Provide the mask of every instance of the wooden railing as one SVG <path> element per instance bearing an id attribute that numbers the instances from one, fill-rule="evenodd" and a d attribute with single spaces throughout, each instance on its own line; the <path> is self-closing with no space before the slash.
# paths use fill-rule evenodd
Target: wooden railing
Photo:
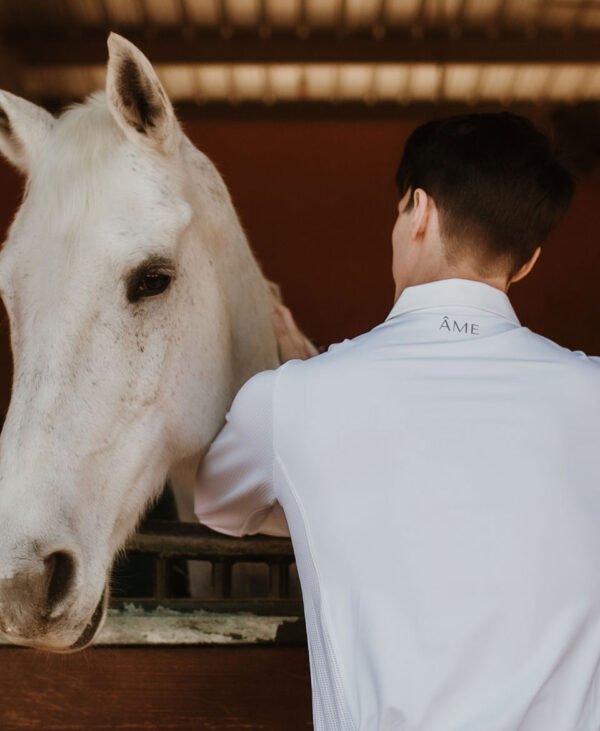
<path id="1" fill-rule="evenodd" d="M 128 554 L 143 554 L 152 558 L 153 570 L 153 596 L 121 596 L 113 598 L 106 627 L 99 639 L 106 644 L 194 644 L 228 644 L 281 643 L 302 644 L 306 642 L 302 605 L 295 570 L 293 549 L 289 539 L 258 535 L 236 538 L 223 535 L 198 524 L 148 520 L 126 546 Z M 202 597 L 183 596 L 173 590 L 173 567 L 200 560 L 209 570 L 208 592 Z M 239 564 L 262 565 L 265 570 L 264 580 L 257 595 L 240 595 L 235 586 L 234 575 Z"/>

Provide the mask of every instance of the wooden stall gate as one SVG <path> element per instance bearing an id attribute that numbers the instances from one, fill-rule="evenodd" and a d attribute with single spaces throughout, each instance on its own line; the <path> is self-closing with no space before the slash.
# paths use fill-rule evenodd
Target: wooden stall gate
<path id="1" fill-rule="evenodd" d="M 289 572 L 294 560 L 290 539 L 255 536 L 232 538 L 218 534 L 201 525 L 149 520 L 128 544 L 128 554 L 144 556 L 153 563 L 153 584 L 151 596 L 116 596 L 111 602 L 106 623 L 93 648 L 71 655 L 52 655 L 10 645 L 0 640 L 0 730 L 25 729 L 164 729 L 298 731 L 312 728 L 307 650 L 301 598 L 290 596 Z M 212 596 L 200 601 L 180 595 L 174 586 L 175 568 L 185 560 L 209 562 L 212 574 Z M 235 596 L 235 567 L 248 562 L 262 565 L 268 574 L 266 596 Z"/>

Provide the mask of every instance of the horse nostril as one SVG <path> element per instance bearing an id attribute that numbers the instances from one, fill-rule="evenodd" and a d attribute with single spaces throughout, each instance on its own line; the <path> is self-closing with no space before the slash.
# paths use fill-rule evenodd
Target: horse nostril
<path id="1" fill-rule="evenodd" d="M 75 577 L 75 560 L 73 556 L 66 551 L 57 551 L 49 556 L 44 560 L 45 570 L 47 579 L 46 606 L 45 608 L 46 614 L 51 614 L 58 604 L 63 601 L 70 591 Z"/>

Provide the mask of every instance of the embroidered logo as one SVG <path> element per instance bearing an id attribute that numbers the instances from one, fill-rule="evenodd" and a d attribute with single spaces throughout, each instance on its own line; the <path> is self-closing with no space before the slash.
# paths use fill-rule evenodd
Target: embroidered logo
<path id="1" fill-rule="evenodd" d="M 479 335 L 479 323 L 459 322 L 455 320 L 451 320 L 445 315 L 439 328 L 440 330 L 444 329 L 450 332 L 455 332 L 463 334 Z"/>

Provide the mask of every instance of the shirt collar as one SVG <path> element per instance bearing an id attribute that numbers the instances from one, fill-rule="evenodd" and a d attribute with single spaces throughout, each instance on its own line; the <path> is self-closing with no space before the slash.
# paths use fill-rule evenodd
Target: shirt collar
<path id="1" fill-rule="evenodd" d="M 520 326 L 518 318 L 506 294 L 500 290 L 482 282 L 456 278 L 436 281 L 405 288 L 391 310 L 386 321 L 407 313 L 419 310 L 457 306 L 478 309 L 508 320 Z"/>

